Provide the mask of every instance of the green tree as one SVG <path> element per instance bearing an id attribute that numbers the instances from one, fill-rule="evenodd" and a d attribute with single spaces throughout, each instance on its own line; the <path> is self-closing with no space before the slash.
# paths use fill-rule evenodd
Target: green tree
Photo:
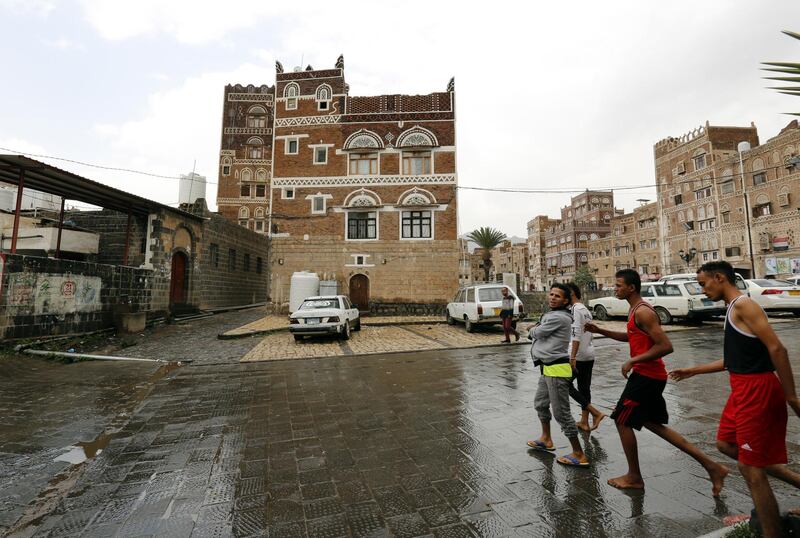
<path id="1" fill-rule="evenodd" d="M 583 265 L 578 268 L 575 273 L 573 280 L 577 286 L 584 290 L 588 289 L 590 285 L 596 281 L 592 272 L 588 266 Z"/>
<path id="2" fill-rule="evenodd" d="M 788 62 L 762 62 L 762 65 L 771 66 L 761 69 L 765 71 L 782 73 L 796 76 L 782 76 L 764 77 L 764 79 L 790 83 L 793 85 L 787 86 L 769 87 L 776 90 L 780 93 L 789 95 L 800 96 L 800 63 Z M 782 33 L 796 39 L 800 40 L 800 34 L 785 29 Z M 800 113 L 791 112 L 786 114 L 800 116 Z"/>
<path id="3" fill-rule="evenodd" d="M 488 281 L 489 279 L 490 268 L 492 264 L 491 255 L 491 250 L 502 242 L 507 236 L 498 230 L 488 227 L 482 227 L 467 234 L 467 238 L 476 243 L 482 250 L 483 265 L 484 265 L 485 280 Z"/>

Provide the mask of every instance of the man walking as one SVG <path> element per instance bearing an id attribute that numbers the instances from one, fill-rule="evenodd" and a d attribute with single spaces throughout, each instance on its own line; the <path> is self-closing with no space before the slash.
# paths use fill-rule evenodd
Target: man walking
<path id="1" fill-rule="evenodd" d="M 738 466 L 750 490 L 764 537 L 770 538 L 782 535 L 778 505 L 767 478 L 767 474 L 800 488 L 800 475 L 787 468 L 786 436 L 788 416 L 787 405 L 800 417 L 800 407 L 787 351 L 773 330 L 763 309 L 751 299 L 741 294 L 735 285 L 736 274 L 727 261 L 705 263 L 698 271 L 698 281 L 708 298 L 715 301 L 723 299 L 728 305 L 724 329 L 723 359 L 699 366 L 673 370 L 669 377 L 678 381 L 697 375 L 729 370 L 731 393 L 722 414 L 717 435 L 717 447 L 724 454 L 738 461 Z"/>
<path id="2" fill-rule="evenodd" d="M 504 339 L 501 343 L 510 343 L 510 335 L 512 332 L 515 336 L 515 341 L 519 341 L 520 335 L 518 331 L 513 327 L 513 322 L 515 303 L 515 299 L 509 292 L 509 288 L 505 287 L 502 290 L 502 298 L 500 316 L 504 333 Z"/>
<path id="3" fill-rule="evenodd" d="M 606 415 L 591 405 L 591 387 L 592 374 L 595 358 L 592 333 L 585 330 L 585 325 L 592 321 L 592 315 L 588 308 L 581 302 L 581 290 L 574 282 L 565 283 L 571 290 L 571 309 L 573 320 L 571 331 L 570 363 L 573 373 L 569 391 L 570 396 L 581 406 L 581 418 L 576 425 L 578 429 L 587 432 L 595 430 Z M 592 426 L 589 425 L 589 414 L 592 414 Z M 573 383 L 577 379 L 577 390 Z"/>
<path id="4" fill-rule="evenodd" d="M 570 454 L 560 457 L 556 460 L 563 465 L 578 467 L 589 467 L 589 462 L 579 442 L 577 429 L 569 408 L 569 389 L 572 377 L 572 369 L 569 363 L 569 347 L 572 319 L 567 309 L 570 302 L 570 289 L 563 284 L 556 283 L 551 286 L 548 298 L 550 310 L 541 317 L 539 324 L 530 330 L 530 337 L 533 341 L 531 353 L 535 365 L 540 366 L 541 374 L 535 398 L 534 405 L 541 423 L 542 435 L 536 440 L 532 440 L 527 443 L 530 448 L 551 452 L 555 450 L 551 434 L 550 421 L 554 417 L 569 441 L 573 450 Z"/>
<path id="5" fill-rule="evenodd" d="M 673 351 L 672 345 L 660 325 L 658 317 L 652 306 L 641 298 L 641 281 L 638 273 L 630 268 L 616 272 L 615 294 L 618 299 L 627 300 L 630 306 L 626 333 L 603 329 L 592 323 L 586 324 L 586 330 L 604 335 L 615 340 L 629 343 L 631 358 L 622 365 L 621 372 L 628 381 L 611 417 L 616 423 L 627 461 L 628 473 L 608 480 L 608 484 L 619 489 L 644 489 L 644 483 L 639 464 L 637 439 L 634 431 L 644 427 L 694 458 L 706 469 L 712 483 L 712 496 L 718 496 L 728 472 L 727 468 L 715 462 L 681 435 L 666 426 L 668 419 L 666 404 L 662 394 L 668 377 L 662 358 Z"/>

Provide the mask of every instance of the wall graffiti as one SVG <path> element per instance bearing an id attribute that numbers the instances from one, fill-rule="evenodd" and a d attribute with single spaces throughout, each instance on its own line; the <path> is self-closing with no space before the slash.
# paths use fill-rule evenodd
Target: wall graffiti
<path id="1" fill-rule="evenodd" d="M 83 275 L 36 273 L 14 273 L 9 275 L 8 284 L 8 296 L 7 305 L 19 308 L 26 313 L 35 315 L 46 314 L 64 314 L 78 312 L 91 312 L 101 309 L 101 294 L 102 282 L 100 277 Z"/>

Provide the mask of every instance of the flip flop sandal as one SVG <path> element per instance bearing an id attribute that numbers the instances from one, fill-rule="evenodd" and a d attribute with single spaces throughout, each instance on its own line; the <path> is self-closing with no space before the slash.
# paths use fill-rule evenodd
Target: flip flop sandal
<path id="1" fill-rule="evenodd" d="M 585 468 L 590 466 L 590 462 L 582 462 L 578 460 L 574 457 L 570 455 L 559 457 L 556 461 L 561 464 L 567 466 L 578 467 Z"/>
<path id="2" fill-rule="evenodd" d="M 556 450 L 555 447 L 547 447 L 543 442 L 538 440 L 528 441 L 527 446 L 532 449 L 542 451 L 552 452 Z"/>

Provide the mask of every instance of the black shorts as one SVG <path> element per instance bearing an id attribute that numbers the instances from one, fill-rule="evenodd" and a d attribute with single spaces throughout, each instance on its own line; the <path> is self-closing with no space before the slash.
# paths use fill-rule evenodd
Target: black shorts
<path id="1" fill-rule="evenodd" d="M 666 380 L 658 380 L 633 372 L 629 376 L 627 383 L 611 417 L 617 423 L 640 431 L 644 423 L 668 424 L 668 414 L 665 401 L 663 397 L 663 391 L 666 385 Z"/>

